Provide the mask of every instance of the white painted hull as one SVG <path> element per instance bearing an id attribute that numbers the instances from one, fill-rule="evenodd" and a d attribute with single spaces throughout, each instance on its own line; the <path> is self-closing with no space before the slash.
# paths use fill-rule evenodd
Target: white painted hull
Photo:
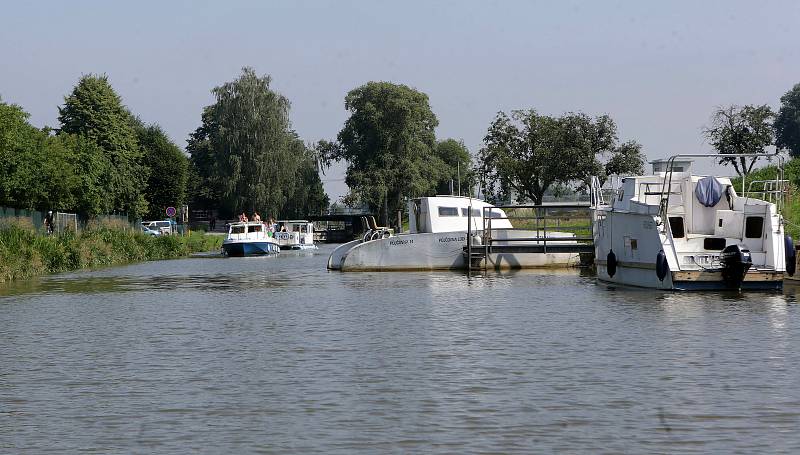
<path id="1" fill-rule="evenodd" d="M 729 289 L 719 270 L 692 268 L 680 264 L 667 236 L 658 231 L 653 215 L 618 212 L 606 214 L 606 219 L 601 222 L 596 221 L 593 229 L 595 241 L 595 261 L 598 279 L 610 283 L 636 287 L 670 290 L 722 290 Z M 782 288 L 782 270 L 765 270 L 757 264 L 746 276 L 741 285 L 741 290 L 777 290 Z M 665 251 L 669 269 L 662 281 L 656 275 L 656 258 L 660 250 Z M 617 263 L 615 272 L 612 277 L 608 271 L 608 254 L 613 250 Z M 783 254 L 781 249 L 778 254 Z"/>
<path id="2" fill-rule="evenodd" d="M 462 232 L 405 234 L 366 242 L 354 241 L 341 245 L 330 255 L 328 269 L 348 271 L 436 270 L 447 269 L 467 269 L 467 264 L 463 254 L 468 233 Z M 574 253 L 495 253 L 488 256 L 488 268 L 502 269 L 542 267 L 567 267 L 579 264 L 579 255 Z M 513 231 L 509 234 L 497 234 L 517 237 L 535 237 L 537 233 L 528 231 Z M 483 247 L 473 244 L 474 249 L 478 250 Z"/>

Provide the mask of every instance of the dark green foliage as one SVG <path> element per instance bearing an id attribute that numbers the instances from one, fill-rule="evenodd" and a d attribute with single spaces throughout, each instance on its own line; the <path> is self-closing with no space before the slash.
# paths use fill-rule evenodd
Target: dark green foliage
<path id="1" fill-rule="evenodd" d="M 309 150 L 299 138 L 295 138 L 291 144 L 293 156 L 300 160 L 297 169 L 295 178 L 290 189 L 290 196 L 280 211 L 280 217 L 287 219 L 296 219 L 315 214 L 322 214 L 329 205 L 329 198 L 325 192 L 319 175 L 318 164 L 313 151 Z"/>
<path id="2" fill-rule="evenodd" d="M 435 150 L 436 157 L 440 160 L 442 168 L 440 177 L 436 187 L 437 194 L 450 194 L 452 182 L 453 194 L 458 194 L 459 184 L 461 189 L 461 195 L 467 195 L 471 194 L 471 188 L 474 181 L 474 175 L 472 159 L 469 151 L 463 142 L 453 139 L 446 139 L 437 143 Z"/>
<path id="3" fill-rule="evenodd" d="M 188 177 L 188 159 L 181 149 L 170 140 L 160 126 L 154 124 L 146 126 L 140 123 L 136 125 L 137 139 L 144 153 L 143 164 L 150 170 L 147 182 L 145 197 L 148 206 L 147 219 L 159 219 L 165 217 L 165 209 L 170 206 L 179 207 L 185 203 Z"/>
<path id="4" fill-rule="evenodd" d="M 106 171 L 101 174 L 101 186 L 110 195 L 112 207 L 117 210 L 127 211 L 133 219 L 147 211 L 143 193 L 148 173 L 146 167 L 142 165 L 142 152 L 139 146 L 130 115 L 109 83 L 107 76 L 85 75 L 79 81 L 70 95 L 66 97 L 64 106 L 59 108 L 59 120 L 62 126 L 60 132 L 78 135 L 93 142 L 102 150 L 110 165 Z"/>
<path id="5" fill-rule="evenodd" d="M 758 106 L 748 105 L 741 107 L 734 105 L 717 109 L 712 116 L 710 125 L 703 132 L 720 155 L 731 154 L 753 154 L 764 153 L 766 147 L 774 144 L 775 135 L 772 124 L 775 114 L 767 104 Z M 720 164 L 732 164 L 738 175 L 747 175 L 753 168 L 759 158 L 733 157 L 723 157 L 719 159 Z"/>
<path id="6" fill-rule="evenodd" d="M 800 84 L 796 84 L 794 87 L 781 97 L 781 106 L 775 119 L 774 124 L 776 139 L 776 146 L 780 149 L 787 149 L 792 157 L 800 157 Z"/>
<path id="7" fill-rule="evenodd" d="M 403 197 L 423 195 L 433 192 L 441 176 L 441 163 L 435 155 L 436 144 L 434 130 L 438 122 L 429 105 L 427 95 L 404 85 L 399 85 L 386 82 L 370 82 L 349 92 L 345 99 L 345 108 L 351 113 L 338 137 L 338 144 L 330 149 L 329 159 L 348 161 L 346 181 L 350 189 L 349 201 L 364 203 L 379 211 L 382 224 L 388 224 L 388 216 L 403 207 Z"/>
<path id="8" fill-rule="evenodd" d="M 487 146 L 481 151 L 479 168 L 482 175 L 484 192 L 490 200 L 508 200 L 513 190 L 519 200 L 529 200 L 540 205 L 544 196 L 553 186 L 576 183 L 580 186 L 589 186 L 592 175 L 602 178 L 612 174 L 640 173 L 643 167 L 644 156 L 638 143 L 631 141 L 617 146 L 617 126 L 609 116 L 600 116 L 593 119 L 583 113 L 569 113 L 558 118 L 539 114 L 534 110 L 513 110 L 510 117 L 501 111 L 490 126 L 484 141 Z"/>
<path id="9" fill-rule="evenodd" d="M 190 137 L 187 150 L 191 155 L 191 192 L 195 206 L 219 209 L 221 213 L 228 216 L 245 211 L 249 213 L 257 211 L 264 217 L 286 216 L 283 212 L 301 215 L 318 212 L 320 204 L 326 200 L 317 171 L 315 154 L 307 149 L 290 127 L 289 116 L 289 102 L 285 97 L 270 89 L 271 77 L 258 77 L 252 68 L 244 68 L 240 77 L 213 89 L 216 103 L 205 108 L 202 117 L 202 124 Z"/>

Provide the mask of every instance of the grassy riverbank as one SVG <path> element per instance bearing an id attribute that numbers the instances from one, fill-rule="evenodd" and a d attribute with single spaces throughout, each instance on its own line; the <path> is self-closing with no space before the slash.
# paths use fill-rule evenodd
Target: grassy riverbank
<path id="1" fill-rule="evenodd" d="M 220 248 L 222 237 L 194 233 L 188 236 L 170 236 L 152 237 L 112 224 L 90 226 L 79 233 L 67 232 L 63 234 L 47 236 L 36 231 L 30 224 L 23 221 L 0 223 L 0 283 L 42 275 L 88 268 L 110 266 L 142 261 L 178 258 L 196 252 L 216 250 Z"/>

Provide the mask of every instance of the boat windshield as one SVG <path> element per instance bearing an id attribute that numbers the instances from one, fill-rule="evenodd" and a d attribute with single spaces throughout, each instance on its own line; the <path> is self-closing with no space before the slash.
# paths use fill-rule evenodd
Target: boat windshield
<path id="1" fill-rule="evenodd" d="M 241 226 L 232 226 L 231 229 L 231 234 L 241 234 L 245 233 L 245 226 L 243 225 L 239 225 Z"/>

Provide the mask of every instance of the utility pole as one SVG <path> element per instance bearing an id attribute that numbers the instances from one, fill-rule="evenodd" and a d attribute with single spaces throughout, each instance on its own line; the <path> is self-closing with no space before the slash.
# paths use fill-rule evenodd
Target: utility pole
<path id="1" fill-rule="evenodd" d="M 459 196 L 463 195 L 461 194 L 460 177 L 460 161 L 458 161 L 457 164 L 457 169 L 458 187 L 458 196 Z"/>

